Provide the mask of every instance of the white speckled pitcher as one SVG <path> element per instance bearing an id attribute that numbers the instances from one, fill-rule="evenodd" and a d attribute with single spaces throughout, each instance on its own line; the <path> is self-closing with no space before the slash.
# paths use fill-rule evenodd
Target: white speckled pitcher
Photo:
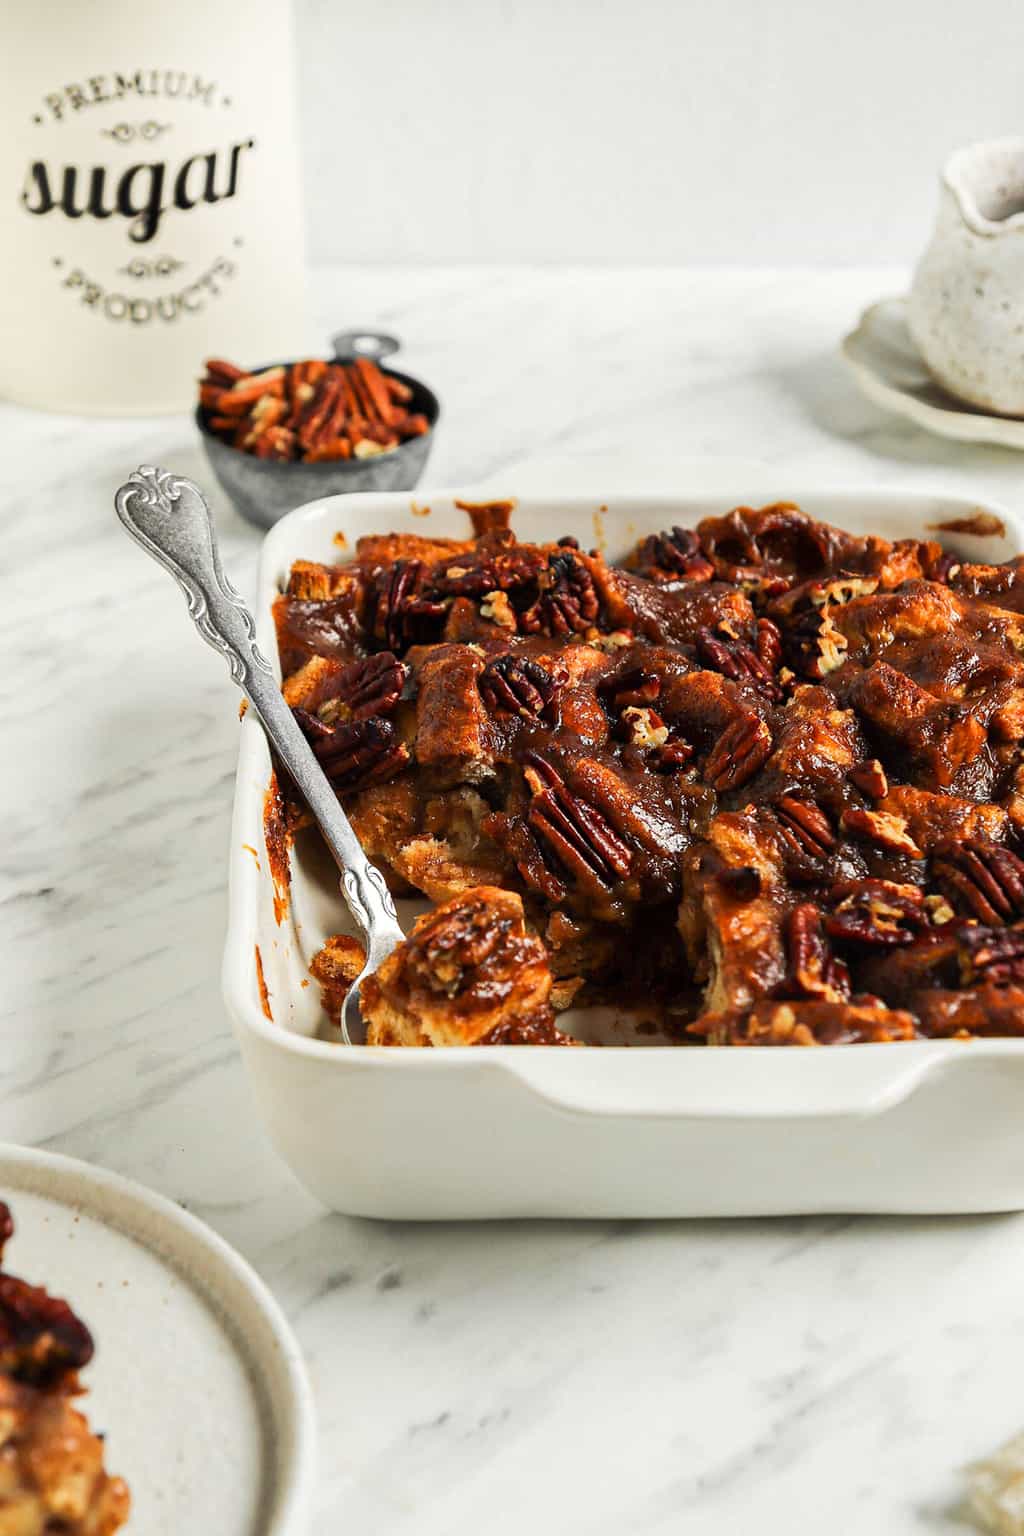
<path id="1" fill-rule="evenodd" d="M 953 154 L 944 168 L 940 206 L 933 237 L 915 273 L 908 314 L 910 331 L 931 373 L 951 394 L 984 410 L 1024 417 L 1024 139 L 1009 138 L 966 147 Z"/>

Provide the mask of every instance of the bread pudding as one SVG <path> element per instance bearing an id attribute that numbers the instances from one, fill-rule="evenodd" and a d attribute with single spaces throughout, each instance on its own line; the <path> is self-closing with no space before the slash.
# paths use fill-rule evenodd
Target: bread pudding
<path id="1" fill-rule="evenodd" d="M 436 906 L 362 991 L 371 1044 L 575 1043 L 554 1021 L 569 1004 L 654 1005 L 680 1042 L 732 1045 L 838 1044 L 1024 1032 L 1024 558 L 993 566 L 961 561 L 931 540 L 854 536 L 786 504 L 736 510 L 644 538 L 620 565 L 566 537 L 547 544 L 519 543 L 510 527 L 511 503 L 469 507 L 475 536 L 460 540 L 407 534 L 364 537 L 343 565 L 297 562 L 274 608 L 285 695 L 369 854 L 397 894 L 423 894 Z M 363 960 L 354 941 L 339 935 L 312 964 L 332 1017 Z M 291 830 L 306 813 L 285 784 Z"/>
<path id="2" fill-rule="evenodd" d="M 102 1438 L 92 1432 L 84 1416 L 74 1407 L 71 1399 L 82 1391 L 77 1372 L 91 1360 L 95 1348 L 89 1331 L 65 1302 L 0 1270 L 0 1536 L 112 1536 L 128 1519 L 130 1499 L 125 1482 L 106 1473 Z M 0 1201 L 0 1262 L 13 1225 L 8 1207 Z"/>

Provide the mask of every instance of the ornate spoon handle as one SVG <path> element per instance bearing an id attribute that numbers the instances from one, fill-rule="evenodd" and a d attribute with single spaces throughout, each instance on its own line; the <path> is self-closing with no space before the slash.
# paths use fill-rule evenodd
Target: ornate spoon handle
<path id="1" fill-rule="evenodd" d="M 283 698 L 270 666 L 256 644 L 254 619 L 222 570 L 209 507 L 199 488 L 190 480 L 159 468 L 141 466 L 116 493 L 115 504 L 119 518 L 133 538 L 174 576 L 186 596 L 191 617 L 203 638 L 227 658 L 232 676 L 259 715 L 267 735 L 308 804 L 340 868 L 342 889 L 349 909 L 366 938 L 368 969 L 374 969 L 404 936 L 383 877 L 367 857 L 342 807 Z"/>

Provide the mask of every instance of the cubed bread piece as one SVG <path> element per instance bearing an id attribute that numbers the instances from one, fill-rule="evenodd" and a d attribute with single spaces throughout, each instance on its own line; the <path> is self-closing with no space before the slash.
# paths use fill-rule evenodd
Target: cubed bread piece
<path id="1" fill-rule="evenodd" d="M 413 750 L 418 768 L 428 786 L 444 787 L 477 782 L 492 776 L 493 762 L 487 736 L 487 715 L 477 683 L 485 661 L 480 651 L 470 646 L 444 644 L 429 648 L 418 648 L 409 654 L 416 685 L 416 731 Z"/>
<path id="2" fill-rule="evenodd" d="M 765 765 L 765 774 L 785 787 L 798 786 L 811 792 L 833 790 L 846 782 L 852 768 L 871 756 L 855 711 L 837 707 L 835 697 L 825 688 L 808 684 L 796 688 L 786 709 L 778 711 L 773 719 L 774 747 Z"/>
<path id="3" fill-rule="evenodd" d="M 354 937 L 338 934 L 329 937 L 310 963 L 310 972 L 318 984 L 325 1013 L 335 1026 L 339 1025 L 342 1008 L 351 986 L 365 964 L 366 951 L 363 945 Z"/>
<path id="4" fill-rule="evenodd" d="M 1024 559 L 1018 558 L 1000 565 L 990 565 L 965 561 L 954 568 L 949 575 L 949 586 L 959 593 L 980 598 L 989 605 L 1006 609 L 1019 614 L 1024 612 Z"/>
<path id="5" fill-rule="evenodd" d="M 986 744 L 987 732 L 982 722 L 963 705 L 939 701 L 907 676 L 886 663 L 877 661 L 856 676 L 846 695 L 866 723 L 870 733 L 900 760 L 932 783 L 944 787 L 950 785 L 961 766 L 974 760 Z"/>
<path id="6" fill-rule="evenodd" d="M 363 985 L 361 1002 L 368 1025 L 368 1043 L 379 1045 L 440 1046 L 505 1043 L 572 1044 L 571 1039 L 556 1028 L 550 999 L 552 978 L 543 944 L 526 930 L 521 899 L 514 893 L 491 887 L 478 887 L 418 919 L 410 935 Z"/>
<path id="7" fill-rule="evenodd" d="M 361 581 L 359 574 L 349 565 L 338 566 L 300 560 L 292 565 L 285 593 L 288 597 L 315 602 L 322 602 L 349 594 Z"/>
<path id="8" fill-rule="evenodd" d="M 776 845 L 755 812 L 721 813 L 712 823 L 706 843 L 696 846 L 688 856 L 679 926 L 696 976 L 708 978 L 704 1004 L 710 1012 L 748 1007 L 762 994 L 783 982 L 789 968 L 783 928 L 786 900 L 781 859 Z"/>
<path id="9" fill-rule="evenodd" d="M 657 585 L 627 572 L 615 572 L 610 589 L 617 598 L 610 608 L 612 627 L 631 630 L 648 642 L 658 645 L 693 644 L 700 629 L 716 630 L 726 625 L 739 632 L 755 623 L 755 614 L 749 598 L 743 591 L 720 582 L 688 584 Z"/>
<path id="10" fill-rule="evenodd" d="M 376 785 L 355 794 L 348 806 L 351 822 L 370 859 L 384 863 L 403 888 L 413 887 L 437 902 L 482 884 L 498 884 L 510 866 L 500 851 L 481 829 L 488 808 L 475 791 L 465 786 L 441 793 L 427 793 L 407 778 L 400 782 Z"/>
<path id="11" fill-rule="evenodd" d="M 878 802 L 877 811 L 902 818 L 913 841 L 926 853 L 930 853 L 939 843 L 951 838 L 971 838 L 981 836 L 1000 841 L 1004 840 L 1008 824 L 1007 813 L 1002 807 L 905 785 L 896 785 Z"/>

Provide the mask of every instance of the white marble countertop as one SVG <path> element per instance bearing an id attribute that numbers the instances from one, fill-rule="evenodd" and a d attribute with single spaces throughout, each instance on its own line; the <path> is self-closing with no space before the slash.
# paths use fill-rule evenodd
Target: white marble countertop
<path id="1" fill-rule="evenodd" d="M 214 1226 L 254 1263 L 288 1311 L 309 1359 L 320 1413 L 319 1531 L 504 1536 L 528 1527 L 547 1533 L 835 1531 L 863 1536 L 955 1531 L 960 1467 L 1023 1427 L 1024 1219 L 1016 1217 L 940 1220 L 811 1219 L 724 1223 L 521 1223 L 493 1226 L 375 1224 L 324 1213 L 275 1158 L 257 1122 L 219 994 L 227 838 L 236 744 L 236 705 L 221 661 L 195 641 L 173 585 L 127 541 L 112 515 L 112 490 L 141 461 L 208 478 L 188 419 L 85 422 L 0 407 L 5 579 L 1 623 L 10 664 L 0 691 L 3 798 L 0 1136 L 94 1160 L 171 1195 Z M 804 479 L 945 486 L 1012 501 L 1024 482 L 1024 458 L 1006 450 L 955 446 L 902 425 L 860 399 L 836 357 L 836 341 L 867 302 L 902 285 L 899 273 L 372 271 L 319 273 L 316 289 L 322 331 L 372 321 L 405 337 L 407 366 L 436 385 L 446 411 L 429 476 L 436 483 L 473 483 L 526 456 L 612 456 L 650 478 L 649 464 L 711 454 L 767 459 Z M 218 500 L 225 563 L 243 587 L 251 581 L 259 537 Z"/>

